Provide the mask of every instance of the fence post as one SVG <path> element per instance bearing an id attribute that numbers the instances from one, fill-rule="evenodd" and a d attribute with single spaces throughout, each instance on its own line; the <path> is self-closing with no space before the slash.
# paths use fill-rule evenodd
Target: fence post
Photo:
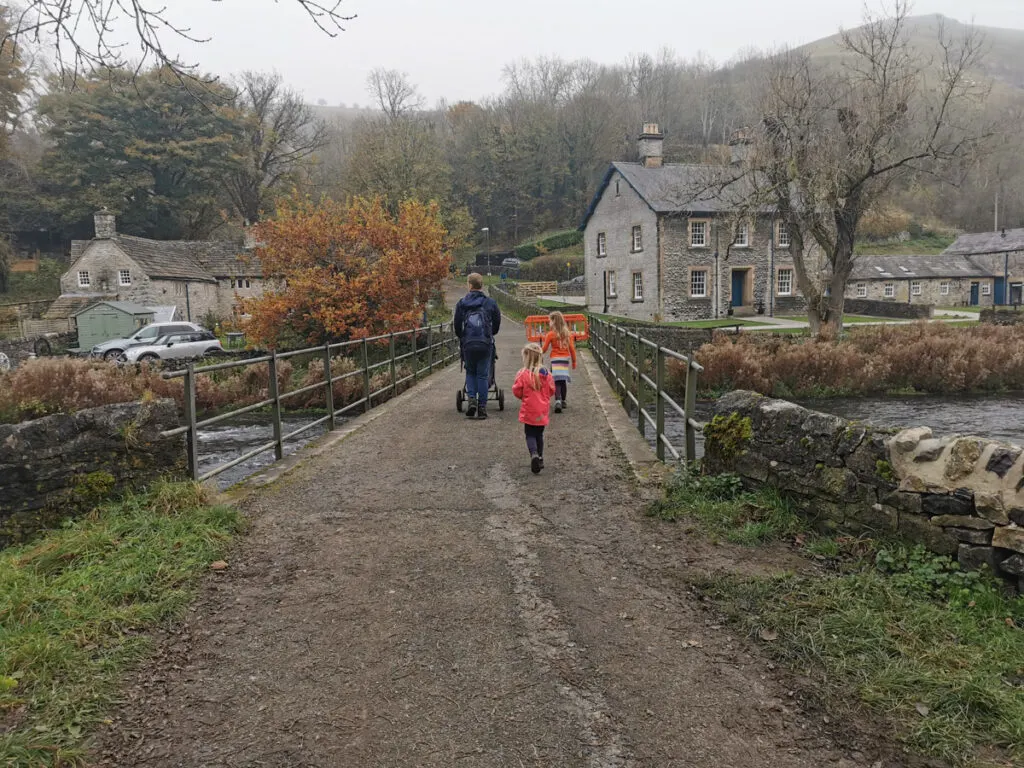
<path id="1" fill-rule="evenodd" d="M 280 397 L 277 376 L 277 359 L 276 350 L 272 350 L 269 362 L 269 395 L 272 400 L 273 431 L 275 458 L 280 461 L 283 457 L 283 451 Z"/>
<path id="2" fill-rule="evenodd" d="M 326 343 L 324 349 L 324 370 L 326 387 L 325 398 L 325 402 L 329 413 L 328 428 L 332 431 L 336 428 L 335 411 L 333 392 L 330 343 Z"/>
<path id="3" fill-rule="evenodd" d="M 643 367 L 642 363 L 643 353 L 643 346 L 640 341 L 638 332 L 636 362 L 637 391 L 636 393 L 638 413 L 638 428 L 642 437 L 645 437 L 645 433 L 646 421 L 644 417 L 643 390 Z"/>
<path id="4" fill-rule="evenodd" d="M 370 401 L 371 389 L 371 385 L 368 361 L 368 341 L 363 337 L 361 346 L 362 354 L 363 380 L 364 388 L 364 413 L 369 412 L 371 405 Z"/>
<path id="5" fill-rule="evenodd" d="M 656 387 L 656 455 L 659 461 L 665 461 L 665 450 L 663 440 L 665 425 L 665 407 L 663 391 L 665 382 L 665 357 L 660 346 L 657 348 Z"/>
<path id="6" fill-rule="evenodd" d="M 616 392 L 619 393 L 620 384 L 623 382 L 622 377 L 622 359 L 621 352 L 622 340 L 621 326 L 615 326 L 614 343 L 614 362 L 615 378 L 614 387 Z M 622 396 L 625 397 L 625 392 L 622 392 Z"/>
<path id="7" fill-rule="evenodd" d="M 398 393 L 397 384 L 397 379 L 395 353 L 395 337 L 393 331 L 389 335 L 390 374 L 391 378 L 392 392 L 392 397 L 396 397 Z"/>
<path id="8" fill-rule="evenodd" d="M 184 413 L 187 428 L 186 437 L 187 463 L 189 476 L 193 481 L 197 481 L 199 477 L 198 460 L 198 437 L 196 425 L 196 389 L 194 363 L 189 363 L 186 368 L 184 387 Z"/>
<path id="9" fill-rule="evenodd" d="M 428 325 L 427 330 L 428 367 L 428 377 L 433 371 L 433 332 L 432 334 L 433 325 Z"/>
<path id="10" fill-rule="evenodd" d="M 696 452 L 695 445 L 696 431 L 690 422 L 694 419 L 696 400 L 696 392 L 698 372 L 694 368 L 692 358 L 688 357 L 685 384 L 685 396 L 684 400 L 685 420 L 685 458 L 688 463 L 694 461 Z"/>

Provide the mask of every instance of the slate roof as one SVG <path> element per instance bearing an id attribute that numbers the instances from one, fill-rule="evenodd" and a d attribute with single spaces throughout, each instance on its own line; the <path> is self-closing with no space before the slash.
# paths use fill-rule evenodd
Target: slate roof
<path id="1" fill-rule="evenodd" d="M 860 255 L 855 258 L 850 281 L 906 279 L 992 277 L 996 276 L 989 270 L 976 264 L 964 256 L 945 253 L 936 255 Z"/>
<path id="2" fill-rule="evenodd" d="M 729 186 L 723 186 L 731 170 L 729 166 L 702 164 L 665 164 L 660 167 L 649 168 L 640 163 L 613 162 L 609 167 L 590 204 L 579 227 L 584 229 L 615 172 L 620 173 L 624 179 L 656 214 L 702 213 L 717 213 L 735 210 L 745 197 L 738 181 Z"/>
<path id="3" fill-rule="evenodd" d="M 43 319 L 64 319 L 70 317 L 100 301 L 115 298 L 115 295 L 99 294 L 66 294 L 57 298 L 43 314 Z"/>
<path id="4" fill-rule="evenodd" d="M 244 251 L 242 244 L 236 241 L 163 241 L 120 234 L 116 234 L 112 239 L 150 278 L 210 282 L 216 282 L 217 277 L 260 276 L 261 270 L 258 260 L 253 257 L 238 258 Z M 72 263 L 79 258 L 95 240 L 72 242 L 71 251 Z"/>
<path id="5" fill-rule="evenodd" d="M 1010 252 L 1024 250 L 1024 228 L 1002 230 L 998 232 L 974 233 L 960 235 L 955 242 L 946 249 L 943 253 L 962 255 L 975 255 Z"/>

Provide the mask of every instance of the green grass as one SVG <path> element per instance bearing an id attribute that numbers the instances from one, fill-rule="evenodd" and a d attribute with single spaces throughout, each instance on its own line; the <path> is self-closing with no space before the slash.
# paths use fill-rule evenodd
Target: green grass
<path id="1" fill-rule="evenodd" d="M 748 320 L 728 318 L 722 318 L 716 319 L 693 321 L 676 321 L 665 323 L 665 325 L 675 327 L 704 329 L 725 328 L 730 328 L 738 326 L 747 327 L 765 327 L 771 324 Z"/>
<path id="2" fill-rule="evenodd" d="M 540 308 L 558 309 L 560 310 L 565 309 L 573 311 L 583 312 L 585 307 L 581 305 L 577 305 L 546 299 L 537 299 L 533 302 Z"/>
<path id="3" fill-rule="evenodd" d="M 111 504 L 61 530 L 51 532 L 32 543 L 0 552 L 0 765 L 64 766 L 81 760 L 83 739 L 105 716 L 115 700 L 121 674 L 149 651 L 145 630 L 176 618 L 193 598 L 197 577 L 223 555 L 232 535 L 241 529 L 240 516 L 231 508 L 207 505 L 200 485 L 159 483 L 148 493 Z"/>
<path id="4" fill-rule="evenodd" d="M 890 243 L 873 243 L 865 241 L 859 242 L 855 245 L 855 255 L 928 255 L 941 253 L 956 239 L 951 236 L 946 236 L 935 233 L 929 233 L 902 242 Z"/>
<path id="5" fill-rule="evenodd" d="M 776 540 L 790 541 L 812 560 L 829 565 L 814 575 L 792 573 L 777 577 L 697 576 L 692 582 L 753 639 L 763 641 L 766 652 L 817 684 L 827 706 L 845 715 L 855 703 L 889 722 L 896 738 L 913 751 L 961 766 L 980 764 L 980 754 L 990 761 L 984 765 L 1023 764 L 1024 746 L 1024 599 L 1010 597 L 992 576 L 961 571 L 954 560 L 900 544 L 846 536 L 821 537 L 807 531 L 805 522 L 777 492 L 744 492 L 737 476 L 727 475 L 704 477 L 684 474 L 668 487 L 664 499 L 648 508 L 648 514 L 668 520 L 686 520 L 712 538 L 749 545 Z"/>

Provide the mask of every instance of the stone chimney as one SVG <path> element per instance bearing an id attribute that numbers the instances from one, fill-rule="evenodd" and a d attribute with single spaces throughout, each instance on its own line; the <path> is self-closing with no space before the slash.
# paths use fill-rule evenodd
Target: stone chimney
<path id="1" fill-rule="evenodd" d="M 659 130 L 658 123 L 644 123 L 643 131 L 638 140 L 638 148 L 641 164 L 647 168 L 660 168 L 663 164 L 663 136 Z"/>
<path id="2" fill-rule="evenodd" d="M 746 161 L 750 153 L 753 142 L 752 130 L 748 128 L 742 128 L 733 132 L 729 139 L 730 155 L 730 163 L 733 165 L 739 165 Z"/>
<path id="3" fill-rule="evenodd" d="M 105 207 L 94 214 L 95 239 L 108 239 L 113 238 L 116 234 L 116 216 Z"/>
<path id="4" fill-rule="evenodd" d="M 242 236 L 243 240 L 243 249 L 246 251 L 252 251 L 260 245 L 257 241 L 254 227 L 247 220 L 243 226 Z"/>

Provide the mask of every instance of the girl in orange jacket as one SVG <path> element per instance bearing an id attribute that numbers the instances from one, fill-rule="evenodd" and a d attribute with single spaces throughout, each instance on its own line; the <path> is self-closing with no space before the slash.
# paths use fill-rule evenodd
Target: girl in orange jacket
<path id="1" fill-rule="evenodd" d="M 570 366 L 575 369 L 577 365 L 576 351 L 573 337 L 563 314 L 558 311 L 554 311 L 549 314 L 550 329 L 543 339 L 542 352 L 551 352 L 550 365 L 551 371 L 555 384 L 555 412 L 559 414 L 566 405 L 567 389 L 567 384 L 571 381 Z"/>

